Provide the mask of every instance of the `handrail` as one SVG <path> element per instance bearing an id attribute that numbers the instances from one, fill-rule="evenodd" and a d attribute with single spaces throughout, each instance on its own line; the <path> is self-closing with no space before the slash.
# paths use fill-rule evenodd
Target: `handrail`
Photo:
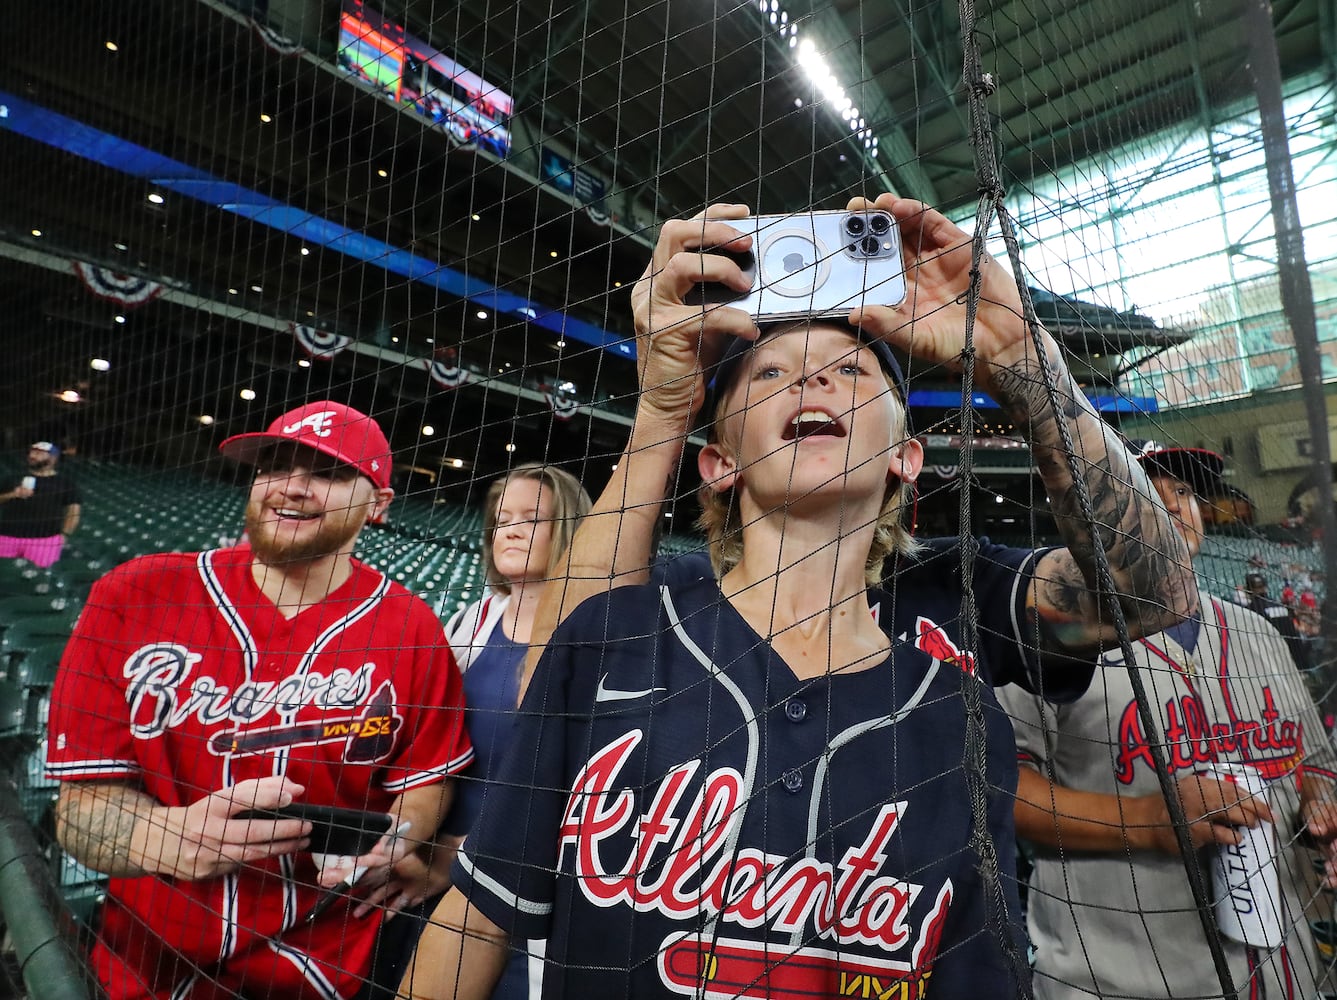
<path id="1" fill-rule="evenodd" d="M 22 809 L 16 787 L 9 777 L 0 780 L 0 908 L 28 994 L 34 1000 L 89 1000 L 100 995 L 89 968 L 74 941 L 73 920 L 63 904 L 55 880 Z"/>

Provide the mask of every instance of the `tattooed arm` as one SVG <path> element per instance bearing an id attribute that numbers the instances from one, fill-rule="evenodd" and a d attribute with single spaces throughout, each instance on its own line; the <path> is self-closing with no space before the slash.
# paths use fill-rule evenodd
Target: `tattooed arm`
<path id="1" fill-rule="evenodd" d="M 167 807 L 134 785 L 118 782 L 65 782 L 61 787 L 56 808 L 57 837 L 64 849 L 83 865 L 108 875 L 129 877 L 155 874 L 193 880 L 215 877 L 246 864 L 304 848 L 311 824 L 295 820 L 268 821 L 233 818 L 244 809 L 272 809 L 290 804 L 303 788 L 281 777 L 247 780 L 181 807 Z"/>
<path id="2" fill-rule="evenodd" d="M 937 212 L 916 201 L 883 195 L 874 203 L 897 217 L 904 242 L 908 287 L 906 302 L 897 308 L 869 307 L 852 312 L 851 321 L 909 353 L 913 358 L 961 369 L 965 360 L 966 294 L 975 276 L 980 290 L 973 340 L 975 382 L 997 400 L 1029 442 L 1066 548 L 1049 551 L 1039 559 L 1026 604 L 1038 623 L 1042 644 L 1056 651 L 1079 653 L 1114 639 L 1116 632 L 1098 592 L 1104 590 L 1097 577 L 1096 546 L 1108 557 L 1112 586 L 1133 636 L 1151 634 L 1177 622 L 1196 608 L 1197 591 L 1187 548 L 1150 483 L 1110 427 L 1094 411 L 1067 369 L 1060 349 L 1046 331 L 1039 330 L 1039 349 L 1023 317 L 1013 276 L 986 253 L 973 262 L 970 236 Z M 1063 435 L 1071 441 L 1075 469 L 1090 497 L 1094 526 L 1083 520 Z M 1054 392 L 1052 400 L 1046 387 L 1046 371 Z M 867 204 L 856 198 L 850 209 Z"/>
<path id="3" fill-rule="evenodd" d="M 1132 636 L 1150 635 L 1178 622 L 1197 607 L 1197 589 L 1187 548 L 1142 469 L 1124 447 L 1115 430 L 1098 417 L 1070 374 L 1053 339 L 1041 332 L 1046 356 L 1041 362 L 1030 349 L 1010 365 L 995 365 L 990 390 L 1028 440 L 1065 547 L 1049 551 L 1038 561 L 1027 607 L 1040 623 L 1041 635 L 1064 651 L 1078 651 L 1117 639 L 1108 611 L 1100 600 L 1095 545 L 1103 545 L 1115 593 Z M 1083 517 L 1073 477 L 1073 465 L 1087 488 L 1094 524 Z M 1048 365 L 1056 405 L 1050 405 L 1039 365 Z M 1061 437 L 1066 428 L 1076 462 L 1070 462 Z"/>

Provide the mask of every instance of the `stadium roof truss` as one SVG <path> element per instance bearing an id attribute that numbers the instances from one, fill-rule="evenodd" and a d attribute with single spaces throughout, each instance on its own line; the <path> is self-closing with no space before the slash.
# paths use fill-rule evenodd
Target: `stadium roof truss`
<path id="1" fill-rule="evenodd" d="M 961 28 L 955 0 L 715 3 L 650 3 L 400 0 L 393 6 L 404 25 L 515 96 L 511 158 L 452 145 L 411 113 L 375 96 L 333 67 L 341 0 L 268 0 L 267 22 L 305 46 L 297 60 L 258 46 L 239 8 L 216 0 L 148 0 L 115 15 L 96 0 L 71 0 L 61 5 L 30 4 L 12 12 L 0 48 L 0 87 L 102 130 L 395 245 L 611 330 L 627 332 L 625 288 L 640 271 L 653 230 L 664 218 L 696 212 L 708 201 L 745 201 L 764 211 L 837 206 L 851 193 L 891 187 L 950 208 L 972 204 L 979 195 L 961 81 Z M 129 265 L 207 297 L 236 294 L 235 305 L 271 314 L 282 304 L 303 318 L 388 344 L 393 332 L 426 354 L 452 336 L 486 343 L 488 368 L 561 372 L 586 390 L 615 395 L 631 389 L 632 370 L 594 349 L 561 358 L 547 329 L 475 330 L 463 305 L 386 281 L 366 263 L 320 248 L 302 263 L 288 233 L 264 231 L 206 206 L 147 208 L 140 184 L 0 132 L 0 156 L 21 166 L 0 187 L 0 226 L 7 241 L 25 242 L 35 208 L 49 219 L 42 249 L 85 260 L 116 260 L 115 244 L 131 244 Z M 1169 126 L 1212 121 L 1212 112 L 1250 94 L 1239 29 L 1242 0 L 1007 0 L 978 6 L 977 42 L 996 89 L 989 102 L 1009 189 Z M 1272 4 L 1283 73 L 1291 78 L 1337 67 L 1337 29 L 1330 0 L 1277 0 Z M 578 201 L 541 183 L 538 148 L 552 148 L 606 186 L 605 219 L 591 221 Z M 852 126 L 797 61 L 797 38 L 811 40 L 863 121 Z M 5 278 L 4 295 L 39 314 L 51 296 L 27 268 Z M 17 351 L 30 345 L 33 316 L 5 325 L 3 337 Z M 104 45 L 112 31 L 122 40 L 113 64 Z M 33 39 L 59 39 L 61 57 Z M 32 412 L 32 401 L 14 400 L 17 415 Z M 265 292 L 247 290 L 261 273 Z M 102 195 L 91 213 L 88 191 Z"/>

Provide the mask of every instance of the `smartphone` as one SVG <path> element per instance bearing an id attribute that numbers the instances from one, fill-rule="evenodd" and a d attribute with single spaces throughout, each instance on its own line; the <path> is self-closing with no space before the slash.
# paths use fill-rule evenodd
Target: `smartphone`
<path id="1" fill-rule="evenodd" d="M 842 317 L 854 308 L 866 305 L 897 306 L 906 298 L 906 286 L 901 239 L 895 218 L 883 210 L 805 212 L 788 215 L 761 215 L 728 223 L 755 239 L 749 252 L 714 251 L 734 259 L 753 283 L 750 291 L 741 293 L 719 283 L 702 282 L 686 298 L 688 304 L 723 305 L 744 309 L 759 322 Z"/>
<path id="2" fill-rule="evenodd" d="M 237 813 L 235 818 L 265 820 L 297 819 L 313 823 L 309 850 L 313 853 L 356 857 L 369 851 L 391 828 L 394 819 L 390 814 L 300 803 L 294 803 L 288 806 L 276 809 L 252 809 Z"/>
<path id="3" fill-rule="evenodd" d="M 36 485 L 36 477 L 31 475 L 23 477 L 21 481 L 22 488 L 34 490 Z"/>

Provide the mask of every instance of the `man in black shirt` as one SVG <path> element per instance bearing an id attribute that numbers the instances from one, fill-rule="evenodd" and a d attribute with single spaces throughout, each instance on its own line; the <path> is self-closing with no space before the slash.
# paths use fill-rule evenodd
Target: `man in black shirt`
<path id="1" fill-rule="evenodd" d="M 7 491 L 0 494 L 0 558 L 24 558 L 43 568 L 50 567 L 59 558 L 64 542 L 77 527 L 80 516 L 80 495 L 73 481 L 57 470 L 60 448 L 47 440 L 32 443 L 28 455 L 28 472 Z"/>
<path id="2" fill-rule="evenodd" d="M 1274 601 L 1267 595 L 1268 585 L 1265 577 L 1259 573 L 1250 573 L 1246 576 L 1245 587 L 1248 597 L 1248 607 L 1265 618 L 1285 639 L 1297 667 L 1306 671 L 1310 666 L 1309 654 L 1304 638 L 1300 635 L 1291 611 L 1284 605 Z"/>

